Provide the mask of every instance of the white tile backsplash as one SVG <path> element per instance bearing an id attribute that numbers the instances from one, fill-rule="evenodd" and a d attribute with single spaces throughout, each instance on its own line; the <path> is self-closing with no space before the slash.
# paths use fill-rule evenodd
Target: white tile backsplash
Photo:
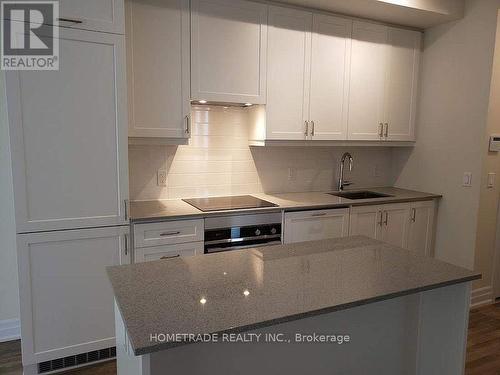
<path id="1" fill-rule="evenodd" d="M 391 175 L 392 150 L 388 147 L 248 147 L 247 110 L 240 108 L 232 108 L 199 106 L 192 109 L 192 137 L 188 146 L 157 146 L 145 145 L 129 147 L 130 195 L 132 200 L 166 199 L 221 195 L 230 195 L 269 192 L 325 191 L 334 189 L 339 160 L 343 152 L 348 151 L 354 156 L 354 167 L 352 172 L 346 172 L 346 177 L 356 182 L 353 187 L 385 186 L 394 184 Z M 166 187 L 157 186 L 157 173 L 158 169 L 166 169 L 168 174 Z M 292 168 L 292 178 L 289 180 L 289 168 Z M 375 165 L 379 175 L 375 176 Z"/>

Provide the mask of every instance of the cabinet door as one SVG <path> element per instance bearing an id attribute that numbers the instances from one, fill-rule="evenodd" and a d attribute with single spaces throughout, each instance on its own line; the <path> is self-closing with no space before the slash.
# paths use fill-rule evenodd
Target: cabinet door
<path id="1" fill-rule="evenodd" d="M 381 240 L 390 244 L 404 248 L 407 246 L 407 233 L 409 222 L 409 204 L 405 203 L 401 204 L 389 204 L 383 206 L 383 216 L 382 235 Z"/>
<path id="2" fill-rule="evenodd" d="M 388 28 L 388 55 L 385 98 L 385 121 L 388 127 L 387 134 L 387 140 L 394 141 L 411 141 L 415 140 L 415 117 L 419 68 L 421 37 L 421 32 L 392 28 Z"/>
<path id="3" fill-rule="evenodd" d="M 197 255 L 204 253 L 204 242 L 194 242 L 188 243 L 150 247 L 134 249 L 134 262 L 138 263 L 159 260 L 166 260 L 180 257 Z"/>
<path id="4" fill-rule="evenodd" d="M 192 81 L 191 91 L 192 99 L 226 102 L 265 104 L 266 78 L 267 5 L 241 0 L 192 0 L 191 29 L 191 49 L 192 65 L 191 77 Z"/>
<path id="5" fill-rule="evenodd" d="M 125 201 L 128 197 L 128 162 L 124 37 L 118 35 L 60 28 L 60 69 L 56 71 L 6 71 L 7 99 L 10 128 L 17 228 L 17 232 L 26 232 L 123 224 L 127 222 Z"/>
<path id="6" fill-rule="evenodd" d="M 108 228 L 26 234 L 17 236 L 20 295 L 21 328 L 23 360 L 24 365 L 32 364 L 76 354 L 115 346 L 113 299 L 114 295 L 105 270 L 107 266 L 130 263 L 130 254 L 128 250 L 128 227 L 113 227 Z"/>
<path id="7" fill-rule="evenodd" d="M 349 233 L 351 236 L 358 235 L 363 235 L 375 239 L 381 239 L 382 217 L 382 206 L 361 206 L 359 207 L 352 207 L 350 213 L 350 220 Z"/>
<path id="8" fill-rule="evenodd" d="M 150 137 L 187 138 L 189 134 L 190 101 L 189 96 L 189 71 L 190 67 L 189 56 L 190 43 L 189 38 L 189 0 L 132 0 L 126 2 L 127 73 L 128 81 L 129 125 L 129 137 Z"/>
<path id="9" fill-rule="evenodd" d="M 418 252 L 419 254 L 428 256 L 432 255 L 432 245 L 434 230 L 434 225 L 435 205 L 434 201 L 428 201 L 424 202 L 416 202 L 411 204 L 410 209 L 410 216 L 407 249 Z"/>
<path id="10" fill-rule="evenodd" d="M 347 139 L 347 125 L 348 103 L 351 44 L 352 20 L 330 16 L 314 14 L 313 21 L 311 72 L 310 95 L 310 109 L 311 133 L 312 139 L 325 140 L 340 140 Z"/>
<path id="11" fill-rule="evenodd" d="M 350 82 L 348 129 L 350 140 L 381 140 L 381 125 L 384 121 L 384 103 L 385 81 L 387 46 L 387 27 L 380 25 L 363 22 L 355 21 L 353 25 Z"/>
<path id="12" fill-rule="evenodd" d="M 331 209 L 329 210 L 320 210 L 286 213 L 285 214 L 284 243 L 290 243 L 311 241 L 332 238 L 346 237 L 349 232 L 349 209 Z"/>
<path id="13" fill-rule="evenodd" d="M 268 92 L 266 109 L 267 113 L 266 124 L 266 139 L 302 140 L 307 138 L 305 122 L 309 119 L 309 98 L 311 43 L 312 13 L 293 9 L 270 6 L 269 11 L 268 60 Z"/>
<path id="14" fill-rule="evenodd" d="M 58 0 L 59 8 L 58 25 L 63 27 L 87 30 L 124 34 L 124 4 L 123 0 Z M 24 22 L 24 18 L 17 18 L 15 13 L 11 19 Z"/>

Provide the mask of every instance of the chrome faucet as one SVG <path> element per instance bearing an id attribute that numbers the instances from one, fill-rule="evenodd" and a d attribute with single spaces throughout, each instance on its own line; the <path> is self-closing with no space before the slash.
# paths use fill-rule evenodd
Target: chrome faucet
<path id="1" fill-rule="evenodd" d="M 353 163 L 353 159 L 351 154 L 347 152 L 346 152 L 342 155 L 340 163 L 340 169 L 338 185 L 338 189 L 339 191 L 343 191 L 345 186 L 348 186 L 352 184 L 352 182 L 345 180 L 344 179 L 344 168 L 345 160 L 348 159 L 349 161 L 349 171 L 352 171 Z"/>

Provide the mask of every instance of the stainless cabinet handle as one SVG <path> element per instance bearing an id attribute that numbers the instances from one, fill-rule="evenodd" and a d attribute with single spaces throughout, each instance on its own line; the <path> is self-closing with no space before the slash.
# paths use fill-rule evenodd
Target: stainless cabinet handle
<path id="1" fill-rule="evenodd" d="M 382 139 L 384 132 L 383 134 L 384 130 L 384 125 L 381 121 L 379 124 L 379 137 L 381 137 Z"/>
<path id="2" fill-rule="evenodd" d="M 168 232 L 160 233 L 160 236 L 164 237 L 165 236 L 170 236 L 177 235 L 181 233 L 180 231 L 171 231 L 173 232 Z"/>
<path id="3" fill-rule="evenodd" d="M 311 214 L 312 217 L 316 217 L 325 216 L 328 214 L 325 212 L 321 212 L 323 213 L 315 213 Z"/>
<path id="4" fill-rule="evenodd" d="M 162 256 L 160 259 L 162 260 L 175 258 L 180 257 L 180 254 L 175 254 L 177 255 L 169 256 Z"/>
<path id="5" fill-rule="evenodd" d="M 124 242 L 124 247 L 125 255 L 128 256 L 128 246 L 129 238 L 128 234 L 125 234 L 124 236 L 125 244 Z"/>
<path id="6" fill-rule="evenodd" d="M 304 133 L 307 138 L 309 131 L 309 121 L 305 121 L 305 133 Z"/>
<path id="7" fill-rule="evenodd" d="M 382 226 L 383 222 L 383 213 L 384 212 L 380 211 L 379 210 L 380 218 L 377 224 L 377 225 Z"/>
<path id="8" fill-rule="evenodd" d="M 388 213 L 389 212 L 385 211 L 385 218 L 384 225 L 386 225 L 387 227 L 388 223 Z"/>
<path id="9" fill-rule="evenodd" d="M 124 201 L 124 219 L 127 220 L 129 219 L 128 208 L 128 201 L 126 198 Z"/>
<path id="10" fill-rule="evenodd" d="M 388 136 L 388 134 L 389 124 L 387 123 L 383 124 L 385 125 L 385 131 L 384 135 L 386 139 Z"/>
<path id="11" fill-rule="evenodd" d="M 58 21 L 63 22 L 67 22 L 75 24 L 82 24 L 83 22 L 83 20 L 74 18 L 57 18 Z"/>
<path id="12" fill-rule="evenodd" d="M 412 222 L 416 222 L 416 209 L 414 208 L 412 208 L 411 219 Z"/>
<path id="13" fill-rule="evenodd" d="M 187 115 L 185 117 L 186 124 L 185 133 L 189 135 L 191 131 L 190 127 L 191 127 L 190 121 L 190 117 L 191 116 Z"/>
<path id="14" fill-rule="evenodd" d="M 311 127 L 312 125 L 311 132 L 311 136 L 314 136 L 315 134 L 315 125 L 314 121 L 311 121 Z"/>

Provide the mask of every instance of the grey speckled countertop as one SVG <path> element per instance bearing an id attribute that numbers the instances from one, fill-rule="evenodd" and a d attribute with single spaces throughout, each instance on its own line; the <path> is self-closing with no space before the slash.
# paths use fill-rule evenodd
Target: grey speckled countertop
<path id="1" fill-rule="evenodd" d="M 230 213 L 234 214 L 242 212 L 248 213 L 259 212 L 274 212 L 282 210 L 287 211 L 305 209 L 331 208 L 363 205 L 393 203 L 426 200 L 440 198 L 440 195 L 390 187 L 383 187 L 379 188 L 372 188 L 362 189 L 387 194 L 392 196 L 386 197 L 358 200 L 352 200 L 338 197 L 322 192 L 291 193 L 277 194 L 263 194 L 265 193 L 251 194 L 254 196 L 271 202 L 276 204 L 280 207 L 210 212 L 203 212 L 179 199 L 169 200 L 132 201 L 130 208 L 130 217 L 133 222 L 141 221 L 160 220 L 178 219 L 183 218 L 197 218 Z"/>
<path id="2" fill-rule="evenodd" d="M 258 248 L 165 260 L 106 268 L 135 354 L 140 355 L 184 344 L 177 342 L 166 342 L 158 343 L 150 341 L 150 334 L 240 332 L 410 294 L 480 278 L 480 274 L 430 258 L 416 255 L 412 252 L 361 236 Z"/>

